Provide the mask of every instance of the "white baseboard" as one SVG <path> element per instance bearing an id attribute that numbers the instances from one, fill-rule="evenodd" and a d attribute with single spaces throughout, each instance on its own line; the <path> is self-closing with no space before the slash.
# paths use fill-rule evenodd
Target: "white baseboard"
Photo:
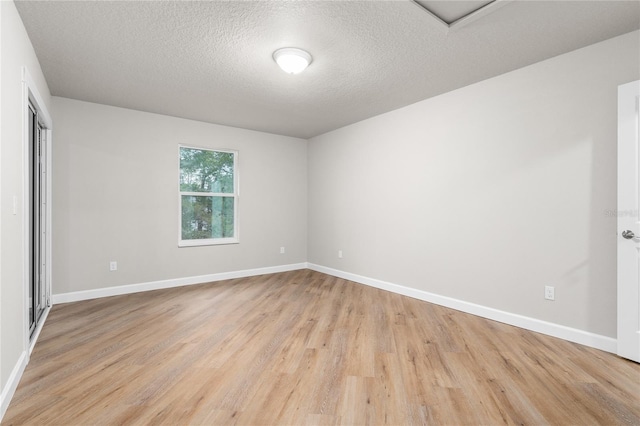
<path id="1" fill-rule="evenodd" d="M 3 417 L 17 388 L 24 371 L 28 362 L 28 355 L 26 351 L 23 351 L 12 371 L 5 385 L 2 389 L 2 393 L 0 395 L 0 421 Z"/>
<path id="2" fill-rule="evenodd" d="M 56 294 L 52 295 L 52 303 L 56 304 L 73 302 L 104 297 L 154 290 L 212 282 L 231 279 L 267 274 L 297 270 L 307 268 L 307 263 L 292 264 L 228 272 L 197 276 L 141 283 L 90 290 Z"/>
<path id="3" fill-rule="evenodd" d="M 3 418 L 20 381 L 29 360 L 30 356 L 37 341 L 50 311 L 50 306 L 44 310 L 27 350 L 22 352 L 5 385 L 0 396 L 0 422 Z"/>
<path id="4" fill-rule="evenodd" d="M 388 291 L 439 305 L 518 327 L 577 343 L 594 348 L 613 353 L 617 353 L 617 340 L 612 338 L 557 324 L 496 309 L 436 294 L 342 271 L 310 263 L 307 267 L 312 270 Z"/>

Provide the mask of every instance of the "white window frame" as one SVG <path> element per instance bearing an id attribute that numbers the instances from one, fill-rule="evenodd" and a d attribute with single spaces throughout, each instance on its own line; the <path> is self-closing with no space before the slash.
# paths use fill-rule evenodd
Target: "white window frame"
<path id="1" fill-rule="evenodd" d="M 180 144 L 178 147 L 178 247 L 210 246 L 213 245 L 239 244 L 239 200 L 240 196 L 239 185 L 239 173 L 238 164 L 239 152 L 235 150 L 213 148 L 209 147 L 200 147 Z M 180 164 L 180 148 L 229 153 L 233 154 L 234 158 L 234 170 L 233 183 L 234 193 L 229 193 L 190 192 L 181 191 L 180 186 L 181 169 Z M 182 239 L 182 196 L 234 197 L 234 237 L 201 239 L 186 240 Z"/>

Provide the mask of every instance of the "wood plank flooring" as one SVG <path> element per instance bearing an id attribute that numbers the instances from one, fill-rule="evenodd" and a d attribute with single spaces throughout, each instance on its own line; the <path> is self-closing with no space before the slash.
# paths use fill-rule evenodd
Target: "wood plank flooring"
<path id="1" fill-rule="evenodd" d="M 240 424 L 244 425 L 409 424 L 629 424 L 640 425 L 640 365 L 618 356 L 308 270 L 297 271 L 93 300 L 54 306 L 2 424 L 82 425 L 95 424 L 132 425 L 155 424 L 178 425 Z"/>

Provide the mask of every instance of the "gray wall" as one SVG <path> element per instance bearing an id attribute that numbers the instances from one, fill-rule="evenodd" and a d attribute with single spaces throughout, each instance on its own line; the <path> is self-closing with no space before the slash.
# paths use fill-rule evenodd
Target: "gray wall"
<path id="1" fill-rule="evenodd" d="M 23 274 L 25 265 L 24 216 L 23 204 L 25 199 L 23 184 L 24 171 L 22 126 L 23 122 L 22 67 L 26 66 L 36 85 L 48 110 L 51 111 L 49 90 L 29 39 L 13 2 L 0 0 L 0 172 L 0 386 L 4 390 L 10 374 L 16 366 L 21 354 L 27 349 L 26 332 L 26 304 L 24 297 L 26 290 Z M 17 199 L 18 211 L 13 215 L 13 196 Z"/>
<path id="2" fill-rule="evenodd" d="M 617 85 L 640 79 L 639 32 L 634 32 L 315 137 L 309 141 L 309 262 L 344 271 L 611 337 L 616 337 L 616 221 L 605 212 L 616 207 Z M 556 286 L 556 299 L 553 303 L 543 299 L 544 285 Z M 337 258 L 337 250 L 343 250 L 343 259 Z"/>
<path id="3" fill-rule="evenodd" d="M 122 285 L 306 262 L 307 202 L 307 144 L 306 140 L 263 133 L 54 97 L 53 102 L 54 137 L 53 169 L 53 293 L 57 294 Z M 178 143 L 200 147 L 233 149 L 239 151 L 240 206 L 240 244 L 178 248 Z M 118 272 L 109 272 L 110 260 L 118 261 Z M 284 256 L 278 252 L 281 246 L 287 247 Z"/>

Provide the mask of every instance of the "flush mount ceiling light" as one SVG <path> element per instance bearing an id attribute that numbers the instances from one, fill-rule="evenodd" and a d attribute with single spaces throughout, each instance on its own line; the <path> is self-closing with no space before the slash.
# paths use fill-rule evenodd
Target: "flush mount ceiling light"
<path id="1" fill-rule="evenodd" d="M 307 52 L 298 48 L 282 48 L 277 50 L 272 54 L 275 61 L 280 67 L 284 71 L 290 74 L 297 74 L 303 71 L 312 61 L 312 56 Z"/>

